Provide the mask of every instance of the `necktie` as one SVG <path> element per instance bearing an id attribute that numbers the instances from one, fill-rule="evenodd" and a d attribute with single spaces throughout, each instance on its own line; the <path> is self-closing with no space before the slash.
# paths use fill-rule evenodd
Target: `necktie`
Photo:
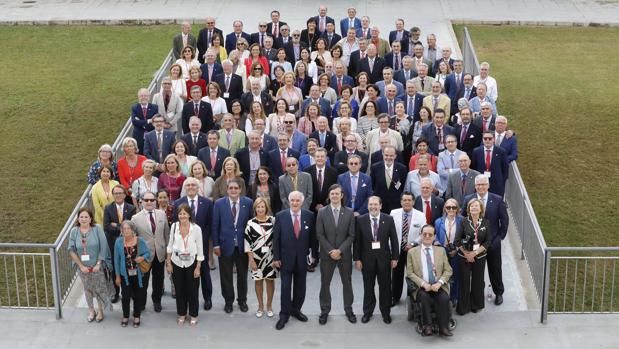
<path id="1" fill-rule="evenodd" d="M 466 137 L 468 125 L 463 125 L 460 137 L 460 146 L 462 146 L 466 139 Z"/>
<path id="2" fill-rule="evenodd" d="M 212 81 L 212 77 L 214 66 L 212 65 L 208 65 L 208 76 L 209 82 Z"/>
<path id="3" fill-rule="evenodd" d="M 151 228 L 152 230 L 152 234 L 154 235 L 156 230 L 156 226 L 155 221 L 153 215 L 153 211 L 149 212 Z"/>
<path id="4" fill-rule="evenodd" d="M 319 20 L 320 24 L 319 29 L 322 33 L 323 32 L 325 31 L 325 21 L 324 17 L 320 17 L 320 22 Z"/>
<path id="5" fill-rule="evenodd" d="M 413 115 L 414 109 L 414 98 L 413 96 L 409 96 L 408 99 L 408 107 L 407 114 L 412 115 Z"/>
<path id="6" fill-rule="evenodd" d="M 490 171 L 491 159 L 491 150 L 487 149 L 486 152 L 485 162 L 486 164 L 486 171 Z"/>
<path id="7" fill-rule="evenodd" d="M 194 116 L 199 116 L 199 103 L 194 103 Z"/>
<path id="8" fill-rule="evenodd" d="M 376 218 L 372 218 L 373 220 L 373 239 L 374 241 L 378 241 L 378 231 L 379 227 L 378 222 L 378 218 L 374 217 Z"/>
<path id="9" fill-rule="evenodd" d="M 502 140 L 502 136 L 500 133 L 496 138 L 495 145 L 500 146 Z"/>
<path id="10" fill-rule="evenodd" d="M 169 94 L 165 94 L 164 97 L 164 106 L 166 110 L 167 111 L 170 100 L 170 96 Z"/>
<path id="11" fill-rule="evenodd" d="M 233 222 L 233 223 L 236 227 L 237 208 L 236 207 L 237 203 L 235 200 L 232 204 L 232 208 L 231 210 Z"/>
<path id="12" fill-rule="evenodd" d="M 356 195 L 357 189 L 357 185 L 358 185 L 357 181 L 357 177 L 358 176 L 355 175 L 351 176 L 351 192 L 352 196 L 353 208 L 354 210 L 354 203 Z"/>
<path id="13" fill-rule="evenodd" d="M 319 169 L 318 172 L 318 179 L 317 177 L 318 182 L 319 192 L 322 192 L 323 181 L 322 174 L 322 169 Z"/>
<path id="14" fill-rule="evenodd" d="M 399 54 L 396 54 L 394 58 L 395 60 L 394 68 L 395 70 L 399 70 L 400 68 L 399 58 Z"/>
<path id="15" fill-rule="evenodd" d="M 225 82 L 225 86 L 227 92 L 229 89 L 230 81 L 230 77 L 228 76 L 226 76 Z"/>
<path id="16" fill-rule="evenodd" d="M 429 200 L 426 200 L 425 203 L 425 207 L 426 223 L 428 224 L 432 224 L 432 214 Z"/>
<path id="17" fill-rule="evenodd" d="M 296 214 L 294 216 L 294 223 L 293 228 L 295 237 L 298 239 L 300 234 L 300 223 L 299 216 L 300 215 Z"/>
<path id="18" fill-rule="evenodd" d="M 197 138 L 198 138 L 195 134 L 193 137 L 193 144 L 194 150 L 198 151 L 197 150 Z"/>
<path id="19" fill-rule="evenodd" d="M 403 251 L 407 244 L 409 231 L 409 214 L 408 212 L 404 212 L 404 214 L 402 226 L 402 232 L 401 251 L 402 249 Z"/>
<path id="20" fill-rule="evenodd" d="M 265 46 L 263 44 L 263 37 L 264 33 L 263 35 L 261 32 L 259 42 L 260 47 L 261 47 Z"/>
<path id="21" fill-rule="evenodd" d="M 216 166 L 217 154 L 215 150 L 213 149 L 211 149 L 211 154 L 210 158 L 211 166 L 211 170 L 214 171 Z"/>
<path id="22" fill-rule="evenodd" d="M 272 33 L 275 38 L 279 37 L 278 36 L 278 23 L 274 23 L 273 28 L 273 33 Z"/>
<path id="23" fill-rule="evenodd" d="M 390 174 L 390 169 L 386 167 L 385 168 L 385 172 L 386 184 L 387 188 L 389 188 L 391 184 L 392 180 L 392 178 Z"/>
<path id="24" fill-rule="evenodd" d="M 323 147 L 325 146 L 325 135 L 324 133 L 320 133 L 319 135 L 320 141 L 320 146 Z"/>
<path id="25" fill-rule="evenodd" d="M 333 208 L 333 214 L 336 228 L 338 226 L 339 220 L 339 209 L 335 208 L 334 210 Z"/>
<path id="26" fill-rule="evenodd" d="M 118 223 L 122 223 L 123 221 L 123 214 L 121 208 L 117 206 L 117 213 L 118 219 Z"/>
<path id="27" fill-rule="evenodd" d="M 404 71 L 405 76 L 405 80 L 409 80 L 410 78 L 410 71 L 406 70 L 407 71 Z"/>
<path id="28" fill-rule="evenodd" d="M 466 176 L 463 172 L 461 175 L 461 189 L 462 195 L 463 197 L 465 193 L 466 181 Z"/>
<path id="29" fill-rule="evenodd" d="M 364 59 L 365 57 L 365 51 L 361 51 L 360 54 L 360 59 Z"/>
<path id="30" fill-rule="evenodd" d="M 394 111 L 394 107 L 392 99 L 390 102 L 389 100 L 389 110 L 388 108 L 389 115 L 393 115 L 395 114 Z"/>
<path id="31" fill-rule="evenodd" d="M 465 93 L 465 97 L 468 101 L 470 94 L 470 87 L 466 87 Z"/>
<path id="32" fill-rule="evenodd" d="M 440 148 L 441 145 L 443 145 L 442 128 L 442 127 L 437 129 L 437 140 Z"/>
<path id="33" fill-rule="evenodd" d="M 157 147 L 158 149 L 159 159 L 160 161 L 164 160 L 162 158 L 162 136 L 161 132 L 157 132 Z"/>
<path id="34" fill-rule="evenodd" d="M 353 19 L 349 18 L 349 28 L 353 28 L 354 27 L 354 23 Z"/>
<path id="35" fill-rule="evenodd" d="M 147 111 L 147 106 L 143 106 L 142 109 L 143 114 L 143 118 L 146 119 L 147 117 L 148 112 Z"/>
<path id="36" fill-rule="evenodd" d="M 450 154 L 450 159 L 451 165 L 450 169 L 451 169 L 455 168 L 454 159 L 454 154 L 452 154 L 454 153 Z"/>
<path id="37" fill-rule="evenodd" d="M 232 134 L 231 132 L 227 132 L 226 137 L 228 145 L 229 146 L 231 145 L 232 141 Z"/>
<path id="38" fill-rule="evenodd" d="M 367 36 L 368 32 L 368 29 L 364 29 L 363 32 L 363 38 L 367 38 L 368 34 Z"/>
<path id="39" fill-rule="evenodd" d="M 281 150 L 281 165 L 282 171 L 285 171 L 286 163 L 286 152 L 285 150 Z"/>
<path id="40" fill-rule="evenodd" d="M 423 91 L 425 89 L 424 78 L 420 78 L 421 86 L 421 90 Z"/>
<path id="41" fill-rule="evenodd" d="M 425 248 L 426 254 L 426 264 L 428 276 L 428 283 L 433 284 L 437 281 L 436 280 L 434 273 L 434 269 L 431 256 L 430 253 L 430 249 L 431 248 L 427 247 Z"/>
<path id="42" fill-rule="evenodd" d="M 486 132 L 487 130 L 487 120 L 485 119 L 483 119 L 483 130 L 481 131 Z"/>
<path id="43" fill-rule="evenodd" d="M 332 34 L 329 34 L 328 37 L 328 44 L 329 48 L 331 46 L 332 38 Z"/>
<path id="44" fill-rule="evenodd" d="M 195 199 L 191 199 L 190 202 L 190 208 L 192 212 L 194 218 L 194 220 L 196 216 L 195 203 Z"/>
<path id="45" fill-rule="evenodd" d="M 337 87 L 338 91 L 336 92 L 338 92 L 338 96 L 341 96 L 342 84 L 342 78 L 338 78 Z"/>
<path id="46" fill-rule="evenodd" d="M 212 44 L 212 31 L 209 30 L 208 33 L 208 37 L 207 39 L 209 48 Z"/>
<path id="47" fill-rule="evenodd" d="M 456 81 L 456 85 L 458 89 L 459 87 L 460 76 L 457 72 L 455 75 Z"/>
<path id="48" fill-rule="evenodd" d="M 438 107 L 438 97 L 433 97 L 433 111 L 437 111 L 436 110 Z"/>

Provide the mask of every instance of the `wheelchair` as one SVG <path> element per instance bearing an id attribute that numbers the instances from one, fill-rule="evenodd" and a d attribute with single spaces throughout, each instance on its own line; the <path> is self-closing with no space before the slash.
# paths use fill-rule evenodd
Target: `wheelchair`
<path id="1" fill-rule="evenodd" d="M 415 330 L 421 335 L 423 331 L 423 324 L 422 309 L 421 304 L 417 302 L 414 298 L 415 293 L 418 288 L 416 284 L 409 279 L 405 278 L 407 285 L 407 320 L 411 322 L 416 322 Z M 435 335 L 439 332 L 438 322 L 435 311 L 433 306 L 432 313 L 432 330 Z M 450 300 L 449 330 L 452 331 L 457 327 L 457 321 L 453 318 L 451 310 L 452 305 Z"/>

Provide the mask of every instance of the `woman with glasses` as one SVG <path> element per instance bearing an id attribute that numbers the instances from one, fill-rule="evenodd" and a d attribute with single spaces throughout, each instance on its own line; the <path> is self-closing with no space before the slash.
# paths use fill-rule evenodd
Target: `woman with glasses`
<path id="1" fill-rule="evenodd" d="M 189 69 L 192 67 L 200 67 L 200 63 L 198 61 L 195 50 L 192 46 L 186 46 L 181 52 L 181 57 L 174 63 L 181 66 L 182 71 L 182 75 L 185 80 L 189 79 Z"/>
<path id="2" fill-rule="evenodd" d="M 236 47 L 236 49 L 232 51 L 230 52 L 229 57 L 232 61 L 231 56 L 231 52 L 236 52 L 237 54 L 237 58 L 243 61 L 248 57 L 250 53 L 248 49 L 249 45 L 248 41 L 245 38 L 241 37 L 237 40 Z"/>
<path id="3" fill-rule="evenodd" d="M 264 69 L 263 65 L 259 62 L 255 62 L 251 64 L 250 73 L 247 78 L 247 84 L 246 88 L 250 92 L 252 83 L 257 81 L 260 85 L 262 91 L 265 91 L 270 85 L 270 80 L 266 74 L 264 73 Z"/>
<path id="4" fill-rule="evenodd" d="M 285 132 L 285 127 L 284 120 L 287 115 L 295 115 L 288 112 L 289 107 L 287 101 L 282 98 L 278 98 L 275 103 L 275 111 L 269 115 L 267 121 L 271 136 L 277 138 L 279 134 Z"/>
<path id="5" fill-rule="evenodd" d="M 458 202 L 455 199 L 451 198 L 446 200 L 443 210 L 443 216 L 437 219 L 434 224 L 436 231 L 436 239 L 441 245 L 445 247 L 449 261 L 453 271 L 453 275 L 451 279 L 450 297 L 454 305 L 456 303 L 458 298 L 460 285 L 459 278 L 459 263 L 455 241 L 457 230 L 461 228 L 463 217 L 458 214 L 460 211 Z"/>
<path id="6" fill-rule="evenodd" d="M 117 172 L 117 165 L 114 159 L 114 154 L 112 148 L 109 144 L 103 144 L 98 151 L 98 158 L 90 167 L 87 175 L 89 184 L 95 185 L 100 178 L 99 171 L 102 167 L 106 165 L 111 167 L 114 174 L 118 173 Z M 117 180 L 117 177 L 112 178 Z"/>
<path id="7" fill-rule="evenodd" d="M 156 162 L 150 159 L 146 159 L 142 164 L 143 175 L 135 181 L 133 183 L 131 190 L 131 198 L 134 206 L 140 210 L 141 208 L 141 203 L 144 193 L 149 192 L 156 193 L 158 188 L 158 178 L 153 175 L 155 171 L 156 166 Z"/>

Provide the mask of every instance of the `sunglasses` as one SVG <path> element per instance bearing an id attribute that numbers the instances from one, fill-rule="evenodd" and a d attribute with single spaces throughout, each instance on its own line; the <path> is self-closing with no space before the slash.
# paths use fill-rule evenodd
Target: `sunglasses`
<path id="1" fill-rule="evenodd" d="M 283 123 L 288 124 L 294 124 L 294 121 L 286 121 Z"/>
<path id="2" fill-rule="evenodd" d="M 292 164 L 287 164 L 287 167 L 294 167 L 298 165 L 295 163 L 290 163 Z"/>
<path id="3" fill-rule="evenodd" d="M 262 68 L 255 68 L 252 70 L 257 71 L 262 71 Z"/>
<path id="4" fill-rule="evenodd" d="M 483 140 L 491 140 L 494 138 L 492 137 L 483 137 Z"/>
<path id="5" fill-rule="evenodd" d="M 268 27 L 265 25 L 259 25 L 259 27 Z"/>
<path id="6" fill-rule="evenodd" d="M 448 210 L 457 210 L 457 207 L 455 206 L 446 206 L 444 207 Z"/>
<path id="7" fill-rule="evenodd" d="M 157 200 L 153 199 L 142 199 L 143 202 L 154 202 Z"/>
<path id="8" fill-rule="evenodd" d="M 354 165 L 352 166 L 356 165 L 359 165 L 359 162 L 353 162 L 349 163 L 349 165 Z"/>

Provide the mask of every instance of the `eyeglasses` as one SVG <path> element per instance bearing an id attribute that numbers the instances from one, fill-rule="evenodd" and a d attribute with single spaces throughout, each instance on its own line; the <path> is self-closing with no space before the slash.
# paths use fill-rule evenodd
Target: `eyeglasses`
<path id="1" fill-rule="evenodd" d="M 359 165 L 359 162 L 351 162 L 348 164 L 354 166 Z"/>
<path id="2" fill-rule="evenodd" d="M 236 47 L 237 46 L 243 46 L 246 44 L 242 43 L 237 43 Z"/>
<path id="3" fill-rule="evenodd" d="M 288 164 L 285 166 L 290 167 L 294 167 L 298 165 L 295 163 L 290 163 L 292 164 Z"/>
<path id="4" fill-rule="evenodd" d="M 483 137 L 483 140 L 491 140 L 494 138 L 492 137 Z"/>
<path id="5" fill-rule="evenodd" d="M 294 124 L 294 121 L 284 121 L 285 124 Z"/>
<path id="6" fill-rule="evenodd" d="M 457 210 L 457 206 L 446 206 L 444 207 L 448 210 Z"/>
<path id="7" fill-rule="evenodd" d="M 113 192 L 113 195 L 123 195 L 126 193 L 122 192 Z"/>
<path id="8" fill-rule="evenodd" d="M 259 27 L 267 27 L 267 25 L 259 25 Z"/>
<path id="9" fill-rule="evenodd" d="M 262 71 L 262 68 L 255 68 L 252 70 L 257 71 Z"/>
<path id="10" fill-rule="evenodd" d="M 144 202 L 154 202 L 157 200 L 153 199 L 145 199 L 145 198 L 141 200 Z"/>

